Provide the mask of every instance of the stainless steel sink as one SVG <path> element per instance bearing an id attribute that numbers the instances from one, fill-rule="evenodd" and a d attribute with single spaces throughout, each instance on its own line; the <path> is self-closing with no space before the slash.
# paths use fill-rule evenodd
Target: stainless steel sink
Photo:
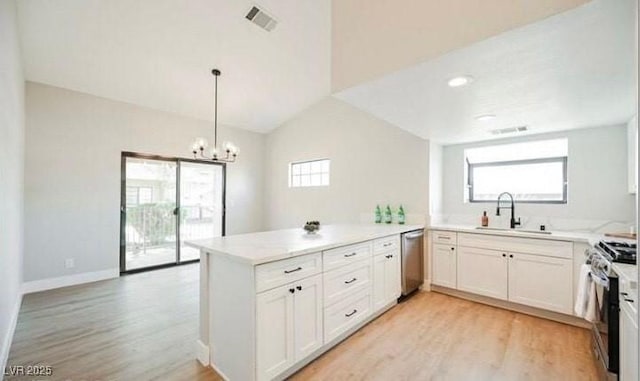
<path id="1" fill-rule="evenodd" d="M 519 233 L 517 232 L 524 233 L 530 233 L 539 234 L 550 235 L 553 233 L 549 231 L 534 230 L 518 229 L 501 228 L 477 226 L 476 229 L 483 230 L 488 230 L 499 231 L 510 232 Z"/>

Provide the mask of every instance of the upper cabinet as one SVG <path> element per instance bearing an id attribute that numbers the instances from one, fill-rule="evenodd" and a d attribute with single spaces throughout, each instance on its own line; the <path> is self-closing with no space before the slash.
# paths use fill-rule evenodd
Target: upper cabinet
<path id="1" fill-rule="evenodd" d="M 638 165 L 638 119 L 636 114 L 628 123 L 628 180 L 629 192 L 633 194 L 637 193 Z"/>

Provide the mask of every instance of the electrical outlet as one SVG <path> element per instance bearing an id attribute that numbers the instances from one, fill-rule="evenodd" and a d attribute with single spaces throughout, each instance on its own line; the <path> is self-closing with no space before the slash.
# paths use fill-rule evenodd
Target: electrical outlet
<path id="1" fill-rule="evenodd" d="M 74 260 L 73 258 L 68 258 L 66 259 L 65 260 L 65 267 L 66 269 L 70 269 L 74 268 L 75 265 Z"/>

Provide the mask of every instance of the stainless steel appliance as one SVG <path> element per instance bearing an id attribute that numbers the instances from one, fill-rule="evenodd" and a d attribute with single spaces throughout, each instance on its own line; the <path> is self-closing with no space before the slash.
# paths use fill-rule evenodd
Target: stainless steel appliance
<path id="1" fill-rule="evenodd" d="M 622 241 L 599 241 L 588 253 L 587 262 L 590 266 L 590 275 L 598 290 L 599 315 L 592 327 L 592 338 L 594 354 L 601 365 L 600 370 L 604 379 L 616 380 L 619 370 L 619 296 L 618 279 L 611 270 L 611 263 L 616 262 L 633 264 L 637 263 L 636 254 L 636 244 Z"/>
<path id="2" fill-rule="evenodd" d="M 424 278 L 423 274 L 424 264 L 424 230 L 416 230 L 402 234 L 401 244 L 402 256 L 402 295 L 405 296 L 418 289 L 423 283 Z"/>

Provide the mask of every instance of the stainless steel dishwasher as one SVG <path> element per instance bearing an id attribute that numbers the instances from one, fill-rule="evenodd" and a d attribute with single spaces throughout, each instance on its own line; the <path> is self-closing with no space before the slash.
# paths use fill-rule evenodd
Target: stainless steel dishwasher
<path id="1" fill-rule="evenodd" d="M 402 295 L 405 296 L 418 289 L 423 284 L 424 278 L 423 274 L 424 264 L 424 230 L 415 230 L 401 234 L 402 266 Z"/>

